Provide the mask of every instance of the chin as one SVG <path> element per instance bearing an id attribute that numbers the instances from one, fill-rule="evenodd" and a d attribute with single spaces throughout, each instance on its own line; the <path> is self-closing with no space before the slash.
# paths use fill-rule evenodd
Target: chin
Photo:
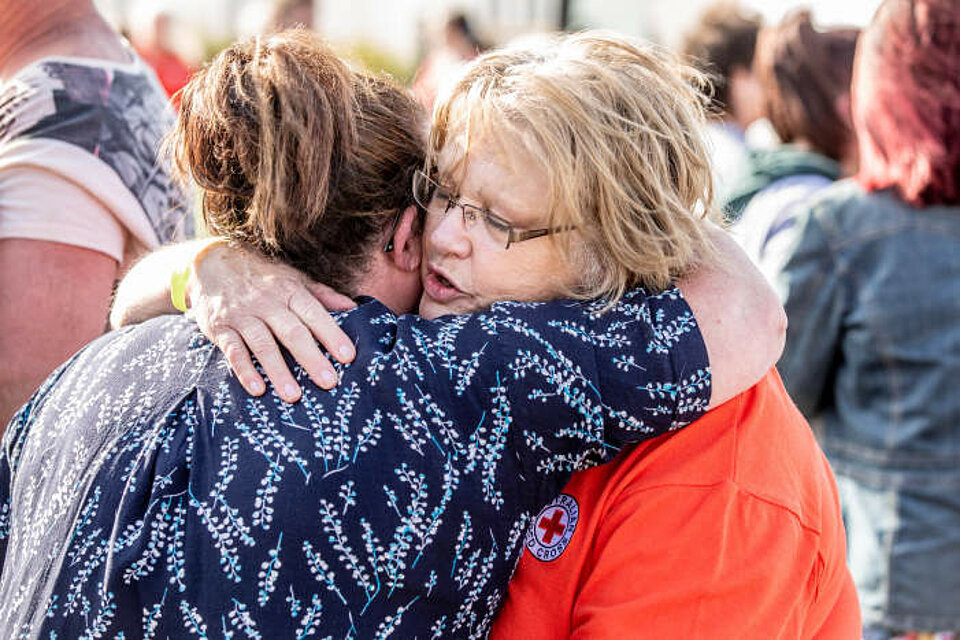
<path id="1" fill-rule="evenodd" d="M 421 297 L 419 308 L 419 315 L 425 319 L 432 320 L 444 315 L 453 314 L 457 312 L 437 302 L 425 295 Z"/>
<path id="2" fill-rule="evenodd" d="M 433 320 L 443 314 L 432 301 L 430 301 L 425 297 L 423 297 L 420 302 L 418 310 L 418 315 L 427 320 Z"/>
<path id="3" fill-rule="evenodd" d="M 446 304 L 438 302 L 426 295 L 422 295 L 419 306 L 419 315 L 425 319 L 432 320 L 445 315 L 459 315 L 471 313 L 480 309 L 462 300 L 453 301 Z"/>

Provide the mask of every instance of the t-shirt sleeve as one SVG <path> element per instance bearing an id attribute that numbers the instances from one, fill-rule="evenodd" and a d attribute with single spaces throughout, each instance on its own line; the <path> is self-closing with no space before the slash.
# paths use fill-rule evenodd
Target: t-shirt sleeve
<path id="1" fill-rule="evenodd" d="M 123 263 L 128 235 L 125 229 L 104 205 L 87 190 L 73 182 L 57 175 L 34 167 L 8 167 L 0 172 L 0 239 L 16 238 L 56 242 L 98 251 L 111 257 L 119 263 Z"/>
<path id="2" fill-rule="evenodd" d="M 814 533 L 803 528 L 791 513 L 728 485 L 715 486 L 673 486 L 639 491 L 623 496 L 607 514 L 592 546 L 595 554 L 572 612 L 572 639 L 629 637 L 634 639 L 689 638 L 784 638 L 783 630 L 798 622 L 797 614 L 816 597 L 818 557 Z"/>

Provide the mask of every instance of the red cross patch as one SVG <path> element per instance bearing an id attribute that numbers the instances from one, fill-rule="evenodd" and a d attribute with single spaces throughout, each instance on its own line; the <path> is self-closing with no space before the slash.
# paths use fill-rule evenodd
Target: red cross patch
<path id="1" fill-rule="evenodd" d="M 560 556 L 568 545 L 574 533 L 579 517 L 579 507 L 577 501 L 571 496 L 567 494 L 562 494 L 541 510 L 531 524 L 526 536 L 525 543 L 528 550 L 539 560 L 546 562 L 554 560 Z"/>

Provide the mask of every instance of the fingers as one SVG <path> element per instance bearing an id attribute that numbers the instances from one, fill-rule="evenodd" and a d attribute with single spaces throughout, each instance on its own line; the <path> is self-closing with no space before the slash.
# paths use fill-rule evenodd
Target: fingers
<path id="1" fill-rule="evenodd" d="M 253 364 L 248 351 L 240 335 L 230 328 L 220 330 L 214 341 L 217 346 L 224 354 L 231 368 L 246 391 L 252 395 L 259 396 L 265 392 L 265 383 Z"/>
<path id="2" fill-rule="evenodd" d="M 247 317 L 238 327 L 238 331 L 243 340 L 257 359 L 275 388 L 277 393 L 285 402 L 292 403 L 298 401 L 301 394 L 301 390 L 282 357 L 280 350 L 272 334 L 265 324 L 258 319 Z"/>
<path id="3" fill-rule="evenodd" d="M 331 389 L 337 384 L 338 378 L 335 370 L 329 360 L 322 354 L 311 332 L 295 314 L 286 311 L 282 314 L 275 314 L 268 319 L 269 328 L 279 340 L 289 351 L 316 384 L 325 389 Z"/>
<path id="4" fill-rule="evenodd" d="M 293 292 L 288 302 L 288 306 L 291 312 L 296 315 L 303 324 L 301 326 L 319 340 L 329 353 L 342 363 L 348 363 L 352 361 L 356 354 L 355 348 L 352 342 L 329 313 L 323 304 L 303 290 Z M 295 352 L 294 354 L 298 361 L 306 368 L 306 364 Z M 311 339 L 311 350 L 319 354 L 315 344 Z M 291 350 L 292 346 L 284 342 Z M 343 298 L 340 294 L 334 294 Z"/>
<path id="5" fill-rule="evenodd" d="M 287 348 L 313 382 L 325 389 L 333 388 L 339 380 L 336 371 L 317 343 L 317 339 L 330 354 L 342 363 L 350 363 L 356 356 L 355 347 L 325 309 L 344 310 L 356 307 L 350 298 L 322 285 L 306 283 L 303 275 L 287 265 L 276 264 L 241 250 L 224 245 L 211 247 L 195 269 L 194 287 L 190 294 L 193 310 L 199 326 L 226 353 L 228 361 L 246 390 L 255 395 L 263 394 L 266 384 L 254 365 L 248 347 L 283 400 L 293 402 L 299 400 L 302 391 L 283 358 L 278 342 Z"/>
<path id="6" fill-rule="evenodd" d="M 321 283 L 311 282 L 306 285 L 311 294 L 317 299 L 324 308 L 334 312 L 350 310 L 357 306 L 355 302 L 350 298 Z"/>

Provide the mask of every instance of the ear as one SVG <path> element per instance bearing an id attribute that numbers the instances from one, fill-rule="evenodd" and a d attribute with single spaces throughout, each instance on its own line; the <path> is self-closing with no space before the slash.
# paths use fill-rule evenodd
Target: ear
<path id="1" fill-rule="evenodd" d="M 852 129 L 853 127 L 851 92 L 843 92 L 834 99 L 834 106 L 839 117 Z"/>
<path id="2" fill-rule="evenodd" d="M 419 218 L 420 214 L 416 205 L 410 205 L 402 213 L 394 231 L 392 240 L 393 250 L 385 255 L 394 267 L 403 271 L 415 271 L 419 269 L 422 257 L 421 250 L 421 222 Z"/>

